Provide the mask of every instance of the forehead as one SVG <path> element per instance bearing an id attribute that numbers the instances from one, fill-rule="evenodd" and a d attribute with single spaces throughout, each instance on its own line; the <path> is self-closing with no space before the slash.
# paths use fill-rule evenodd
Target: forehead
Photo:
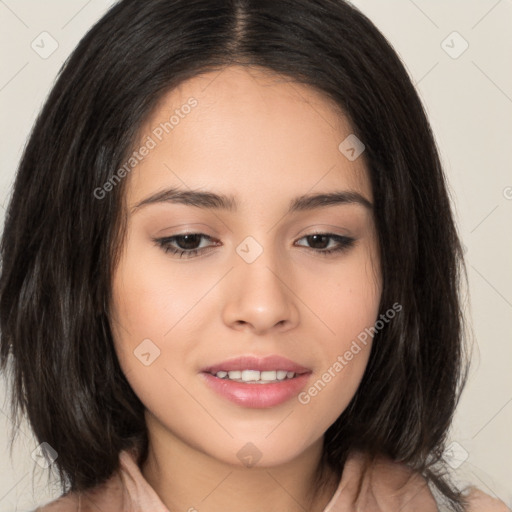
<path id="1" fill-rule="evenodd" d="M 340 150 L 338 145 L 354 132 L 349 122 L 335 103 L 315 89 L 259 67 L 229 66 L 221 70 L 204 73 L 184 82 L 164 95 L 141 128 L 136 149 L 151 140 L 151 148 L 131 172 L 128 190 L 129 203 L 133 204 L 149 193 L 171 186 L 187 188 L 203 187 L 237 195 L 240 190 L 266 196 L 268 201 L 283 195 L 294 196 L 319 188 L 347 188 L 359 191 L 371 201 L 372 197 L 364 155 L 351 162 Z"/>

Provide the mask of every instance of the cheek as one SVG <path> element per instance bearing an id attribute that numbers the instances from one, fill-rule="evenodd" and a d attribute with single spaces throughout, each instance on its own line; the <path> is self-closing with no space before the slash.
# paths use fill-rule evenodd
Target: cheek
<path id="1" fill-rule="evenodd" d="M 132 389 L 147 409 L 155 411 L 167 411 L 173 404 L 180 403 L 180 417 L 185 417 L 192 412 L 187 409 L 193 405 L 186 400 L 186 395 L 175 379 L 182 380 L 181 376 L 175 374 L 173 361 L 185 362 L 186 358 L 178 344 L 174 344 L 170 350 L 168 333 L 186 313 L 187 292 L 181 293 L 178 301 L 175 293 L 181 288 L 176 282 L 177 276 L 170 277 L 157 265 L 138 265 L 138 258 L 131 257 L 121 261 L 113 283 L 113 292 L 114 306 L 112 310 L 114 347 L 122 370 Z"/>
<path id="2" fill-rule="evenodd" d="M 183 266 L 171 265 L 165 255 L 146 241 L 128 241 L 125 254 L 120 262 L 113 279 L 113 316 L 124 330 L 124 336 L 129 333 L 129 337 L 133 340 L 148 338 L 162 339 L 186 314 L 191 305 L 197 302 L 201 295 L 201 290 L 194 286 L 194 275 Z"/>
<path id="3" fill-rule="evenodd" d="M 380 271 L 368 258 L 353 259 L 350 265 L 342 266 L 333 281 L 320 292 L 311 289 L 310 300 L 314 300 L 322 314 L 324 336 L 318 337 L 321 364 L 317 367 L 314 378 L 298 397 L 298 401 L 307 413 L 303 415 L 305 421 L 313 430 L 315 421 L 326 429 L 343 412 L 356 392 L 365 371 L 371 350 L 375 326 L 378 315 L 382 289 Z"/>
<path id="4" fill-rule="evenodd" d="M 145 240 L 127 239 L 125 250 L 113 278 L 113 300 L 111 313 L 114 346 L 121 368 L 132 388 L 146 406 L 167 409 L 171 403 L 179 403 L 186 413 L 188 405 L 192 407 L 178 382 L 183 382 L 183 370 L 193 363 L 189 350 L 194 343 L 179 343 L 174 340 L 188 339 L 182 333 L 191 316 L 190 309 L 199 302 L 204 291 L 198 284 L 191 266 L 170 265 L 166 256 Z"/>
<path id="5" fill-rule="evenodd" d="M 321 363 L 317 366 L 309 383 L 297 397 L 298 406 L 301 411 L 300 415 L 304 423 L 306 430 L 313 432 L 313 436 L 322 435 L 329 426 L 343 413 L 355 394 L 358 388 L 366 369 L 372 346 L 371 330 L 375 323 L 377 311 L 366 303 L 362 303 L 360 309 L 345 310 L 332 322 L 337 334 L 329 340 L 323 339 L 321 347 Z"/>
<path id="6" fill-rule="evenodd" d="M 309 384 L 298 396 L 296 417 L 300 419 L 301 428 L 310 435 L 311 440 L 322 436 L 326 431 L 346 409 L 356 392 L 366 368 L 371 345 L 369 344 L 350 360 L 342 362 L 335 360 L 326 367 L 324 371 L 316 375 Z"/>
<path id="7" fill-rule="evenodd" d="M 343 351 L 350 345 L 351 340 L 358 336 L 364 329 L 373 325 L 377 319 L 382 291 L 382 286 L 379 266 L 370 252 L 364 247 L 358 252 L 351 255 L 342 261 L 338 266 L 327 268 L 320 272 L 316 272 L 315 286 L 311 284 L 307 286 L 305 293 L 308 298 L 308 302 L 317 312 L 320 320 L 319 329 L 324 335 L 320 339 L 325 340 L 324 351 L 332 356 L 336 353 Z"/>

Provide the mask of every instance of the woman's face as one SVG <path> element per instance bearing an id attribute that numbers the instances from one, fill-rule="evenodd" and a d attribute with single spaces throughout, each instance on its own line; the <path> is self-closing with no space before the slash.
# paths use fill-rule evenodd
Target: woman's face
<path id="1" fill-rule="evenodd" d="M 370 352 L 371 337 L 363 334 L 377 319 L 381 288 L 377 240 L 371 207 L 372 193 L 363 155 L 353 137 L 350 125 L 324 96 L 305 86 L 282 80 L 257 69 L 233 66 L 190 79 L 166 95 L 143 128 L 134 159 L 126 165 L 128 229 L 113 284 L 112 325 L 117 355 L 128 381 L 145 406 L 150 435 L 183 444 L 225 463 L 270 466 L 294 459 L 321 440 L 324 433 L 348 405 L 362 378 Z M 362 202 L 309 200 L 313 195 L 338 193 L 362 197 Z"/>

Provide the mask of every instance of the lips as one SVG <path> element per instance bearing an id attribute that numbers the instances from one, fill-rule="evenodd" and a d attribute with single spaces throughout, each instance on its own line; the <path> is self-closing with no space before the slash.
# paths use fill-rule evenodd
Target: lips
<path id="1" fill-rule="evenodd" d="M 248 355 L 234 358 L 201 369 L 200 375 L 206 385 L 219 396 L 239 406 L 258 409 L 275 407 L 289 401 L 305 387 L 311 375 L 311 370 L 282 356 L 272 355 L 262 358 Z M 244 373 L 248 370 L 255 370 L 260 372 L 279 371 L 293 372 L 294 377 L 267 383 L 238 382 L 230 379 L 220 378 L 215 375 L 221 372 L 231 372 L 236 371 Z"/>
<path id="2" fill-rule="evenodd" d="M 242 407 L 256 409 L 271 408 L 285 403 L 297 396 L 306 385 L 310 377 L 310 373 L 305 373 L 279 382 L 262 384 L 258 383 L 242 383 L 218 378 L 208 373 L 201 373 L 200 375 L 207 386 L 219 396 L 228 401 Z"/>
<path id="3" fill-rule="evenodd" d="M 311 370 L 292 361 L 284 357 L 277 355 L 272 355 L 261 358 L 249 355 L 229 359 L 204 368 L 200 372 L 214 375 L 220 371 L 240 371 L 247 370 L 270 371 L 283 370 L 289 372 L 293 372 L 297 375 L 311 372 Z"/>

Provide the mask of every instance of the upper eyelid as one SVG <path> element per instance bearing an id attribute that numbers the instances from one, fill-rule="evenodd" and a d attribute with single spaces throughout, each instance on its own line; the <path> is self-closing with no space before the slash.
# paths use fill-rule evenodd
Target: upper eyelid
<path id="1" fill-rule="evenodd" d="M 193 235 L 202 237 L 207 239 L 212 240 L 218 241 L 218 239 L 212 236 L 208 235 L 204 233 L 196 232 L 185 232 L 181 233 L 167 236 L 159 237 L 158 240 L 172 240 L 184 236 L 191 236 Z M 319 230 L 305 233 L 296 239 L 299 240 L 308 236 L 319 235 L 327 235 L 332 237 L 353 238 L 352 236 L 332 232 L 323 230 L 323 231 Z"/>

